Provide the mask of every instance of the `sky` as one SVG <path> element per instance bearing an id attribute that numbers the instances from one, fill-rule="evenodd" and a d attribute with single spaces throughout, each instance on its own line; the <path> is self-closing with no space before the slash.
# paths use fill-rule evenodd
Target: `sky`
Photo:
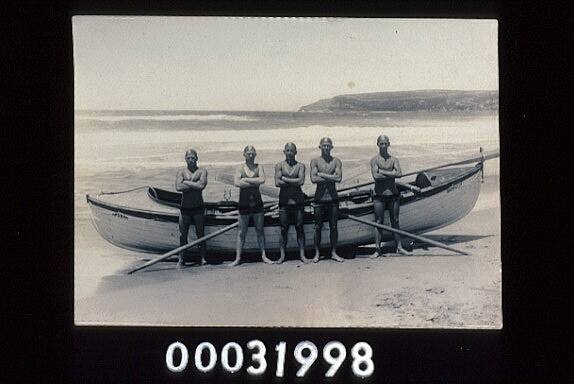
<path id="1" fill-rule="evenodd" d="M 295 111 L 303 105 L 342 94 L 427 89 L 498 90 L 497 20 L 293 18 L 262 18 L 73 16 L 75 109 L 149 109 L 164 110 Z"/>

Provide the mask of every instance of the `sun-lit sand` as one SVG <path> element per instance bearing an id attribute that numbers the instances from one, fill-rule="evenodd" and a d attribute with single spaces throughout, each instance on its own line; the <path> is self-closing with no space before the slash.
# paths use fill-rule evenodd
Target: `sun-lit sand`
<path id="1" fill-rule="evenodd" d="M 343 160 L 343 187 L 371 180 L 368 161 L 376 152 L 375 137 L 383 131 L 391 137 L 391 152 L 399 158 L 404 173 L 477 156 L 479 147 L 491 150 L 498 148 L 498 119 L 496 114 L 463 115 L 459 114 L 386 114 L 362 118 L 355 116 L 268 116 L 259 121 L 235 122 L 214 121 L 214 129 L 191 124 L 190 129 L 152 120 L 157 127 L 116 126 L 100 121 L 94 126 L 84 126 L 78 120 L 75 138 L 75 221 L 74 288 L 76 324 L 125 325 L 358 327 L 426 327 L 499 328 L 502 324 L 501 314 L 500 217 L 498 159 L 486 162 L 485 182 L 474 210 L 460 221 L 427 235 L 432 238 L 468 252 L 470 256 L 461 256 L 442 249 L 415 244 L 414 256 L 391 255 L 374 260 L 367 257 L 374 251 L 372 247 L 361 247 L 342 264 L 327 260 L 308 265 L 301 263 L 294 254 L 283 265 L 267 265 L 254 259 L 234 268 L 224 264 L 189 267 L 181 271 L 176 270 L 174 261 L 163 262 L 131 275 L 124 272 L 155 256 L 120 249 L 103 240 L 92 225 L 85 195 L 108 191 L 119 191 L 149 185 L 173 190 L 176 169 L 184 165 L 183 155 L 188 146 L 194 146 L 199 152 L 199 165 L 208 167 L 209 181 L 203 197 L 209 201 L 223 200 L 225 188 L 231 191 L 231 199 L 237 199 L 237 190 L 216 180 L 218 174 L 232 172 L 233 166 L 242 162 L 241 149 L 250 142 L 257 147 L 257 161 L 265 166 L 268 186 L 273 184 L 273 164 L 283 159 L 282 146 L 287 141 L 296 141 L 298 148 L 297 159 L 305 164 L 318 155 L 317 143 L 320 137 L 330 135 L 334 141 L 333 154 Z M 306 194 L 314 191 L 307 174 Z"/>
<path id="2" fill-rule="evenodd" d="M 231 269 L 227 264 L 189 267 L 182 271 L 176 270 L 173 262 L 162 263 L 132 275 L 124 275 L 125 270 L 143 263 L 142 258 L 131 252 L 115 248 L 91 233 L 95 230 L 87 222 L 77 227 L 76 237 L 92 255 L 93 263 L 85 262 L 76 265 L 76 282 L 81 280 L 82 284 L 76 288 L 75 324 L 136 325 L 340 327 L 447 327 L 499 328 L 502 324 L 500 286 L 500 221 L 498 175 L 493 174 L 493 164 L 489 162 L 488 173 L 475 209 L 461 221 L 427 235 L 432 238 L 468 252 L 470 256 L 462 256 L 434 247 L 426 249 L 417 246 L 413 256 L 390 255 L 373 260 L 367 257 L 373 250 L 368 247 L 360 248 L 354 257 L 341 264 L 328 260 L 307 266 L 294 258 L 281 265 L 268 265 L 254 261 Z"/>

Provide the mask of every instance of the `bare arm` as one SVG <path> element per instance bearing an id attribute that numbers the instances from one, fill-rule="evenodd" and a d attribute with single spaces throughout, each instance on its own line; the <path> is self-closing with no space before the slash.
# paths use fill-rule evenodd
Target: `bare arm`
<path id="1" fill-rule="evenodd" d="M 200 177 L 198 181 L 185 180 L 184 179 L 183 184 L 191 188 L 188 189 L 202 190 L 206 187 L 207 181 L 207 170 L 205 169 L 201 169 L 200 172 Z"/>
<path id="2" fill-rule="evenodd" d="M 386 176 L 379 173 L 380 170 L 378 164 L 376 160 L 376 157 L 372 158 L 370 163 L 371 167 L 371 173 L 374 179 L 377 180 L 383 179 L 387 177 Z"/>
<path id="3" fill-rule="evenodd" d="M 310 176 L 311 182 L 315 184 L 320 183 L 326 181 L 324 178 L 318 175 L 319 171 L 318 172 L 317 159 L 312 159 L 310 165 L 311 170 L 310 172 Z"/>
<path id="4" fill-rule="evenodd" d="M 259 171 L 259 175 L 258 177 L 244 178 L 242 180 L 248 183 L 252 186 L 257 186 L 265 183 L 265 176 L 264 169 L 262 165 L 258 165 Z"/>
<path id="5" fill-rule="evenodd" d="M 286 182 L 282 180 L 282 163 L 277 163 L 275 167 L 275 176 L 274 178 L 275 182 L 275 186 L 278 187 L 285 186 L 286 184 Z"/>
<path id="6" fill-rule="evenodd" d="M 327 174 L 322 172 L 318 172 L 317 175 L 325 180 L 332 181 L 337 183 L 341 182 L 342 178 L 342 164 L 340 160 L 339 159 L 335 159 L 335 172 L 332 174 Z"/>
<path id="7" fill-rule="evenodd" d="M 281 179 L 284 183 L 301 186 L 304 184 L 305 180 L 305 165 L 299 162 L 298 173 L 296 177 L 282 176 Z"/>
<path id="8" fill-rule="evenodd" d="M 242 172 L 242 166 L 238 166 L 236 169 L 234 176 L 234 184 L 236 187 L 243 188 L 250 187 L 253 186 L 249 183 L 243 180 L 241 176 Z"/>
<path id="9" fill-rule="evenodd" d="M 395 158 L 393 164 L 393 170 L 390 171 L 386 170 L 379 169 L 378 172 L 381 176 L 382 175 L 395 178 L 400 178 L 402 175 L 402 173 L 398 159 Z"/>
<path id="10" fill-rule="evenodd" d="M 175 187 L 176 191 L 182 192 L 190 189 L 192 188 L 184 184 L 184 174 L 183 170 L 178 170 L 176 177 L 175 183 Z"/>

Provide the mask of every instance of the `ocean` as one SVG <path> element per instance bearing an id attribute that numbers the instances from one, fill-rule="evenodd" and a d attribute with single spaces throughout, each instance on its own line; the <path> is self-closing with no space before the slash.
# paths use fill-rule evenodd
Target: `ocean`
<path id="1" fill-rule="evenodd" d="M 205 200 L 222 200 L 224 188 L 230 188 L 214 179 L 218 172 L 232 172 L 232 167 L 243 162 L 242 151 L 247 144 L 254 145 L 258 152 L 257 161 L 264 165 L 267 175 L 267 184 L 272 185 L 273 164 L 281 160 L 283 147 L 286 142 L 294 142 L 298 149 L 298 159 L 306 164 L 319 153 L 318 142 L 324 136 L 332 137 L 334 144 L 333 154 L 343 161 L 343 186 L 369 180 L 368 160 L 377 153 L 376 138 L 383 133 L 391 138 L 390 152 L 400 160 L 403 172 L 434 166 L 478 155 L 480 146 L 487 150 L 499 148 L 499 126 L 497 112 L 368 112 L 346 113 L 204 111 L 149 111 L 76 111 L 74 134 L 75 280 L 76 297 L 83 297 L 92 294 L 102 276 L 112 273 L 140 254 L 119 249 L 101 239 L 89 221 L 89 212 L 84 195 L 104 191 L 118 191 L 146 185 L 152 185 L 173 190 L 176 170 L 185 165 L 184 154 L 187 148 L 195 148 L 199 154 L 199 164 L 209 169 L 208 187 L 204 193 Z M 498 174 L 498 161 L 487 164 L 487 172 Z M 313 187 L 307 182 L 307 192 Z"/>

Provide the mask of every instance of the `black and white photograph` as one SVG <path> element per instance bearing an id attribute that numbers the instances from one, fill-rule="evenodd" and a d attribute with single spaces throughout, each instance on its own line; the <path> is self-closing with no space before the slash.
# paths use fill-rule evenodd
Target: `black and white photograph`
<path id="1" fill-rule="evenodd" d="M 72 18 L 74 86 L 74 323 L 79 326 L 250 327 L 502 329 L 498 34 L 498 21 L 493 19 L 465 19 L 165 16 L 76 16 Z"/>

